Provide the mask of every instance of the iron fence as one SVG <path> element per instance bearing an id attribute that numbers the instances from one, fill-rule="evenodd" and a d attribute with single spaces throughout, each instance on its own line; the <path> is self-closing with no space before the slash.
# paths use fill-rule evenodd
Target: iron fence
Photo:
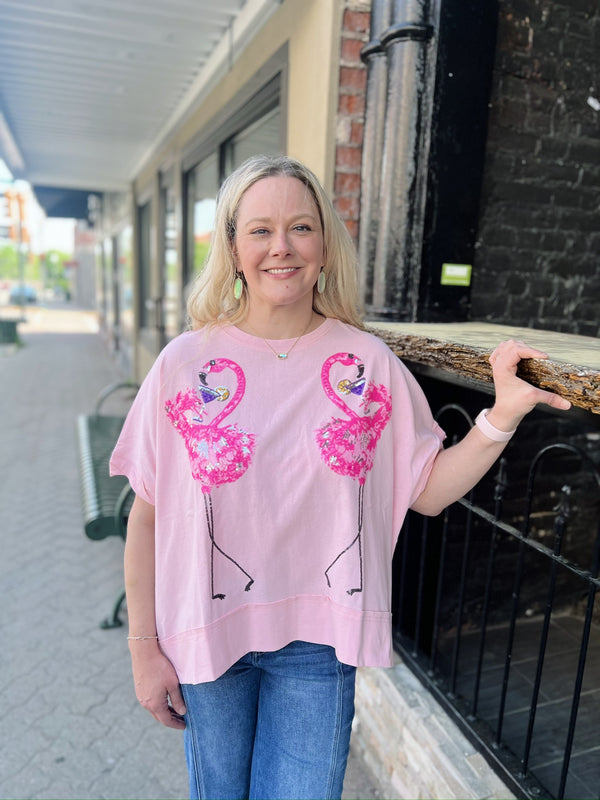
<path id="1" fill-rule="evenodd" d="M 600 791 L 600 609 L 594 607 L 600 568 L 600 437 L 596 434 L 577 442 L 552 442 L 531 453 L 525 441 L 515 448 L 512 461 L 505 458 L 470 495 L 449 507 L 440 517 L 429 519 L 410 513 L 401 533 L 395 557 L 394 608 L 395 644 L 401 655 L 479 748 L 518 797 L 598 798 Z M 472 424 L 469 414 L 457 403 L 443 407 L 436 417 L 448 431 L 446 417 L 460 419 L 463 426 Z"/>

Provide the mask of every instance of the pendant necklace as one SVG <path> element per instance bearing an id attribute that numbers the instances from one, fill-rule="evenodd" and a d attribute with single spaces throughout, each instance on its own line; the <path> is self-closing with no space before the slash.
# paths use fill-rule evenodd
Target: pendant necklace
<path id="1" fill-rule="evenodd" d="M 312 320 L 312 313 L 309 321 L 305 328 L 301 333 L 295 340 L 287 352 L 279 352 L 274 349 L 271 345 L 267 339 L 261 336 L 260 337 L 278 359 L 283 360 L 287 359 L 289 355 L 300 339 L 307 331 L 311 324 Z M 247 327 L 254 333 L 254 335 L 258 336 L 249 324 L 246 322 Z"/>

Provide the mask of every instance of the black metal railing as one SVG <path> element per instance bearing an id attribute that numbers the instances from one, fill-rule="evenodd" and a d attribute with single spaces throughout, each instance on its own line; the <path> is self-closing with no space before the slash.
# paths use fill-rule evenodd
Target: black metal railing
<path id="1" fill-rule="evenodd" d="M 591 449 L 566 442 L 549 443 L 532 454 L 525 443 L 514 449 L 512 461 L 505 458 L 475 490 L 432 520 L 410 513 L 399 539 L 395 560 L 395 643 L 398 651 L 479 748 L 518 797 L 599 798 L 600 788 L 600 609 L 595 609 L 595 597 L 600 585 L 600 456 L 598 436 L 590 436 Z M 436 417 L 453 415 L 470 425 L 470 416 L 456 404 L 445 406 Z"/>

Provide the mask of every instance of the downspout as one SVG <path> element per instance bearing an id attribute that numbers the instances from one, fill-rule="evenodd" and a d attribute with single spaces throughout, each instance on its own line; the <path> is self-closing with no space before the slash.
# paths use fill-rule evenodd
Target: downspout
<path id="1" fill-rule="evenodd" d="M 365 120 L 363 137 L 361 194 L 359 240 L 360 285 L 361 295 L 366 309 L 373 305 L 374 259 L 377 243 L 378 232 L 381 168 L 383 157 L 383 128 L 381 121 L 385 119 L 386 112 L 387 62 L 386 52 L 379 38 L 373 38 L 374 34 L 389 29 L 391 19 L 393 0 L 372 0 L 370 23 L 371 40 L 361 50 L 361 57 L 367 68 L 367 78 Z"/>
<path id="2" fill-rule="evenodd" d="M 373 98 L 368 93 L 366 128 L 379 129 L 376 134 L 371 130 L 368 136 L 383 140 L 380 164 L 369 162 L 379 158 L 376 146 L 368 142 L 363 169 L 364 183 L 361 204 L 361 268 L 363 275 L 365 308 L 369 318 L 415 321 L 417 312 L 423 225 L 426 194 L 427 163 L 434 83 L 435 51 L 432 40 L 434 31 L 429 0 L 394 0 L 391 24 L 387 29 L 371 32 L 371 41 L 363 50 L 371 73 L 377 73 L 378 85 Z M 373 56 L 375 39 L 379 42 L 387 63 L 387 70 L 375 65 L 381 58 Z M 385 2 L 374 1 L 372 19 L 384 21 Z M 385 107 L 382 115 L 381 80 L 386 80 Z M 436 20 L 439 15 L 438 0 L 432 0 Z"/>

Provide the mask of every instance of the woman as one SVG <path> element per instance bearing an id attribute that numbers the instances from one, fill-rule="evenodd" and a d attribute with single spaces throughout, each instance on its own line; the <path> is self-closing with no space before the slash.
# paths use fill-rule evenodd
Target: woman
<path id="1" fill-rule="evenodd" d="M 193 328 L 172 341 L 160 355 L 135 401 L 112 459 L 112 474 L 127 474 L 136 495 L 128 525 L 125 565 L 132 665 L 138 700 L 165 726 L 184 729 L 192 798 L 340 798 L 350 739 L 356 666 L 391 666 L 390 566 L 396 538 L 408 508 L 432 516 L 469 491 L 497 459 L 520 421 L 538 402 L 565 409 L 569 402 L 516 378 L 519 359 L 546 357 L 520 342 L 502 343 L 491 356 L 497 400 L 459 444 L 443 450 L 443 434 L 416 382 L 387 346 L 364 330 L 358 311 L 355 252 L 345 228 L 313 173 L 290 157 L 250 159 L 225 181 L 218 198 L 214 238 L 206 267 L 193 288 L 187 305 Z"/>

